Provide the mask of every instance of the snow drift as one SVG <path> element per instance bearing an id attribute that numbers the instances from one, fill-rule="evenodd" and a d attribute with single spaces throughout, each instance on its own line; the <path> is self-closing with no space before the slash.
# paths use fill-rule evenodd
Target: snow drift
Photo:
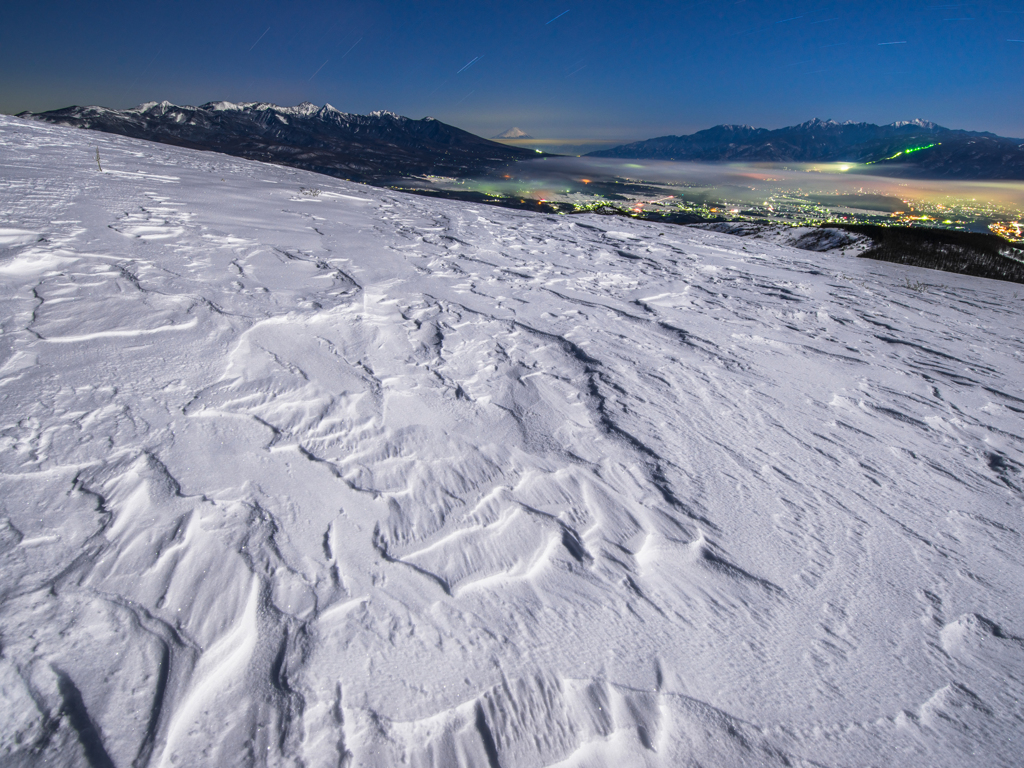
<path id="1" fill-rule="evenodd" d="M 1017 286 L 813 252 L 712 232 L 595 216 L 558 217 L 414 197 L 229 157 L 0 117 L 0 321 L 0 763 L 16 766 L 776 766 L 791 765 L 1014 766 L 1024 745 L 1022 483 L 1024 353 Z"/>

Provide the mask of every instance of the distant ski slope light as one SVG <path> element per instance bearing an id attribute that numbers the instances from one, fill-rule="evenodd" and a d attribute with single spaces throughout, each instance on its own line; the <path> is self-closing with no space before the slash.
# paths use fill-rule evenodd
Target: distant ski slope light
<path id="1" fill-rule="evenodd" d="M 941 142 L 910 148 L 898 152 L 888 157 L 873 161 L 869 161 L 864 165 L 871 165 L 879 162 L 883 162 L 888 160 L 892 160 L 904 155 L 913 153 L 932 148 L 941 144 Z"/>
<path id="2" fill-rule="evenodd" d="M 595 215 L 555 216 L 399 194 L 276 165 L 0 115 L 0 764 L 7 766 L 305 766 L 566 768 L 1018 765 L 1024 748 L 1024 521 L 1024 353 L 1018 285 L 785 247 L 719 232 Z"/>

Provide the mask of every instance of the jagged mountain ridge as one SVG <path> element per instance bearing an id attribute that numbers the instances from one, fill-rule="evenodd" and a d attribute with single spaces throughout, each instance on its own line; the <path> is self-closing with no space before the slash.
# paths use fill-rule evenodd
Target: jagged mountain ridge
<path id="1" fill-rule="evenodd" d="M 211 150 L 249 159 L 273 162 L 360 181 L 376 181 L 422 174 L 461 176 L 512 161 L 536 157 L 536 151 L 505 146 L 429 117 L 417 120 L 382 110 L 365 115 L 344 113 L 327 103 L 322 107 L 306 102 L 290 108 L 267 103 L 210 102 L 197 107 L 175 105 L 165 101 L 151 102 L 126 110 L 75 106 L 42 113 L 22 113 L 18 116 L 63 125 L 96 130 L 191 148 Z"/>
<path id="2" fill-rule="evenodd" d="M 949 129 L 925 120 L 900 121 L 880 126 L 871 123 L 814 119 L 798 125 L 773 130 L 742 125 L 721 125 L 684 136 L 664 136 L 592 152 L 589 156 L 710 162 L 723 161 L 809 162 L 843 161 L 872 164 L 880 173 L 940 178 L 981 179 L 1024 179 L 1024 142 L 990 133 Z M 906 150 L 934 145 L 914 152 Z"/>

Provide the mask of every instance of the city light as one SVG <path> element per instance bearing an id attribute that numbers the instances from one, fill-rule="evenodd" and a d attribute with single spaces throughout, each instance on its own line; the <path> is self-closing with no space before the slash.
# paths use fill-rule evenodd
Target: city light
<path id="1" fill-rule="evenodd" d="M 1012 242 L 1024 242 L 1024 225 L 1019 221 L 1010 221 L 1008 222 L 995 222 L 989 225 L 989 229 L 994 233 Z"/>
<path id="2" fill-rule="evenodd" d="M 1024 242 L 1020 222 L 1024 221 L 1024 184 L 999 182 L 979 196 L 976 184 L 957 182 L 943 184 L 901 181 L 871 176 L 858 177 L 865 164 L 848 161 L 772 169 L 740 164 L 728 167 L 726 182 L 706 178 L 709 169 L 700 165 L 644 166 L 663 176 L 659 181 L 633 176 L 635 163 L 615 163 L 608 166 L 546 170 L 547 165 L 522 166 L 477 180 L 432 176 L 423 178 L 432 192 L 458 197 L 466 193 L 481 195 L 493 204 L 524 205 L 546 213 L 612 213 L 649 220 L 682 223 L 705 221 L 740 221 L 787 226 L 813 226 L 835 223 L 990 232 L 1015 243 Z M 930 149 L 934 144 L 900 150 L 902 154 Z M 423 184 L 400 187 L 417 192 Z"/>

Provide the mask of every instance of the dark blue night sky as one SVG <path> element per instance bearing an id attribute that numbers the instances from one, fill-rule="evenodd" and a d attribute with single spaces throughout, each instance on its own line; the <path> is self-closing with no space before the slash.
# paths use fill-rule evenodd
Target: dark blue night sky
<path id="1" fill-rule="evenodd" d="M 90 3 L 37 0 L 5 7 L 0 33 L 0 110 L 10 113 L 91 104 L 122 108 L 157 99 L 192 105 L 212 100 L 330 103 L 349 113 L 385 109 L 416 118 L 429 115 L 489 137 L 514 125 L 539 138 L 627 140 L 696 130 L 723 122 L 779 128 L 815 117 L 884 123 L 921 117 L 952 127 L 1024 136 L 1024 2 L 815 2 L 748 0 L 737 2 L 478 2 L 200 2 Z"/>

